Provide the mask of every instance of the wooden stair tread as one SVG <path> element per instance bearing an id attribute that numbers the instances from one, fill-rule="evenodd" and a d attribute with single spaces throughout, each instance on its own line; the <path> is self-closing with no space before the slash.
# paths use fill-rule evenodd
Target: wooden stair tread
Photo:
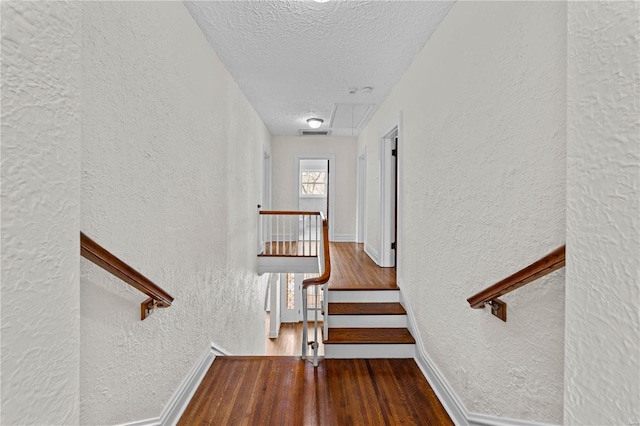
<path id="1" fill-rule="evenodd" d="M 347 285 L 343 284 L 339 286 L 333 286 L 330 280 L 329 285 L 329 290 L 332 291 L 394 291 L 399 291 L 399 287 L 394 284 L 382 285 L 371 285 L 351 284 Z"/>
<path id="2" fill-rule="evenodd" d="M 404 315 L 407 313 L 400 303 L 394 302 L 378 302 L 374 303 L 328 303 L 328 314 L 331 315 Z"/>
<path id="3" fill-rule="evenodd" d="M 414 344 L 415 340 L 407 328 L 329 328 L 327 339 L 323 342 L 326 344 Z"/>

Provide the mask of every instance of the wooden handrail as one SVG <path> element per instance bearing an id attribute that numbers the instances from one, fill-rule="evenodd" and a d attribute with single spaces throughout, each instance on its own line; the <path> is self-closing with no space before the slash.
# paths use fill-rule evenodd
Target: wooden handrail
<path id="1" fill-rule="evenodd" d="M 322 212 L 316 211 L 278 211 L 262 210 L 258 212 L 261 215 L 319 215 L 323 216 Z"/>
<path id="2" fill-rule="evenodd" d="M 155 307 L 170 307 L 174 298 L 164 290 L 124 262 L 108 251 L 93 240 L 81 232 L 80 235 L 81 251 L 81 255 L 90 261 L 147 295 L 150 297 L 141 304 L 141 319 L 144 320 L 151 312 Z"/>
<path id="3" fill-rule="evenodd" d="M 307 346 L 311 345 L 313 352 L 313 363 L 314 367 L 318 366 L 319 333 L 318 328 L 318 285 L 324 285 L 323 307 L 322 311 L 325 315 L 328 310 L 327 298 L 328 286 L 327 282 L 329 281 L 331 273 L 331 268 L 329 239 L 328 222 L 323 213 L 319 212 L 320 217 L 323 225 L 323 253 L 324 259 L 318 258 L 320 267 L 320 262 L 324 261 L 324 271 L 319 277 L 306 279 L 302 281 L 302 298 L 303 322 L 302 351 L 301 358 L 306 360 L 307 352 Z M 310 342 L 308 338 L 308 299 L 307 297 L 308 287 L 316 286 L 314 295 L 316 303 L 314 310 L 315 317 L 314 322 L 314 340 Z M 327 320 L 324 321 L 325 333 L 327 332 Z"/>
<path id="4" fill-rule="evenodd" d="M 506 321 L 506 304 L 497 298 L 519 288 L 552 272 L 565 266 L 565 258 L 566 246 L 563 245 L 542 258 L 508 277 L 485 289 L 467 299 L 471 307 L 477 309 L 484 308 L 485 304 L 491 304 L 494 315 L 495 315 Z M 504 315 L 500 315 L 495 312 L 504 309 Z"/>
<path id="5" fill-rule="evenodd" d="M 304 288 L 315 285 L 321 285 L 326 283 L 329 281 L 331 273 L 331 269 L 330 252 L 328 232 L 328 222 L 324 215 L 320 212 L 323 224 L 324 268 L 323 274 L 318 277 L 310 278 L 303 280 L 302 285 Z"/>

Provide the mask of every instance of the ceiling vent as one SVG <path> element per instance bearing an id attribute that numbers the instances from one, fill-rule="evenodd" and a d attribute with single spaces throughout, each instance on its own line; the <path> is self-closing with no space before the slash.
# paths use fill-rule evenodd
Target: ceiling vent
<path id="1" fill-rule="evenodd" d="M 312 130 L 300 129 L 298 133 L 302 136 L 328 136 L 331 134 L 331 130 Z"/>

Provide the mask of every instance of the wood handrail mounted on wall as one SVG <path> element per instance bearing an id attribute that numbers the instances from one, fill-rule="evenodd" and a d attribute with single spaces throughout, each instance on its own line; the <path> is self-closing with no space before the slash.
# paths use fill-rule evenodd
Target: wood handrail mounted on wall
<path id="1" fill-rule="evenodd" d="M 467 300 L 472 308 L 481 309 L 489 304 L 492 310 L 492 314 L 506 322 L 506 303 L 497 298 L 519 288 L 552 272 L 565 266 L 565 253 L 566 251 L 565 244 L 537 261 L 506 278 L 470 297 Z"/>
<path id="2" fill-rule="evenodd" d="M 171 306 L 174 298 L 164 290 L 108 251 L 83 233 L 80 233 L 81 251 L 81 255 L 90 261 L 142 292 L 150 297 L 141 303 L 141 320 L 143 320 L 152 313 L 155 308 L 165 308 Z"/>

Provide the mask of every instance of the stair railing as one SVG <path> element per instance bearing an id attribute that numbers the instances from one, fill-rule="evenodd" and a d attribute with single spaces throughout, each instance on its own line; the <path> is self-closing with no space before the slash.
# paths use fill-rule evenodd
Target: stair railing
<path id="1" fill-rule="evenodd" d="M 288 257 L 292 256 L 315 257 L 320 253 L 320 235 L 323 217 L 320 212 L 298 211 L 266 211 L 260 211 L 260 232 L 262 236 L 261 251 L 260 256 L 275 256 Z"/>
<path id="2" fill-rule="evenodd" d="M 171 306 L 174 299 L 171 295 L 127 264 L 108 251 L 93 240 L 81 232 L 80 235 L 81 255 L 90 261 L 142 292 L 150 297 L 141 303 L 141 320 L 143 320 L 151 314 L 155 308 L 165 308 Z"/>
<path id="3" fill-rule="evenodd" d="M 565 244 L 535 262 L 506 278 L 483 290 L 467 299 L 471 308 L 481 309 L 488 305 L 491 307 L 491 313 L 506 322 L 507 316 L 507 309 L 506 303 L 497 298 L 519 288 L 552 272 L 565 266 Z"/>
<path id="4" fill-rule="evenodd" d="M 328 283 L 331 273 L 331 265 L 330 256 L 328 222 L 322 213 L 320 213 L 322 221 L 322 231 L 323 237 L 321 243 L 322 250 L 318 253 L 319 270 L 321 271 L 321 276 L 303 280 L 302 285 L 303 333 L 301 358 L 306 360 L 308 346 L 311 346 L 313 350 L 313 363 L 314 367 L 318 367 L 319 332 L 318 334 L 318 287 L 322 285 L 323 297 L 322 312 L 324 316 L 324 334 L 326 337 L 327 321 L 326 314 L 328 310 Z M 314 286 L 314 308 L 315 315 L 314 322 L 314 341 L 308 341 L 308 289 Z"/>

